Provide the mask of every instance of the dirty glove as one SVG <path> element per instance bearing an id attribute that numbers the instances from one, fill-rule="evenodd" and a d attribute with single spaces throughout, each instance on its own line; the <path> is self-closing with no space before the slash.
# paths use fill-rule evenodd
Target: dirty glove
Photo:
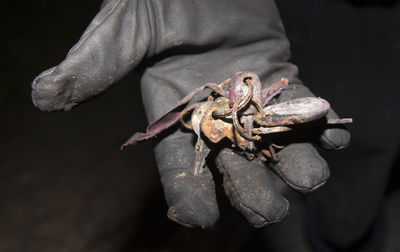
<path id="1" fill-rule="evenodd" d="M 69 110 L 80 103 L 102 93 L 134 68 L 141 70 L 141 90 L 147 116 L 150 123 L 158 118 L 194 89 L 208 82 L 221 82 L 239 71 L 253 71 L 260 77 L 264 87 L 284 77 L 288 78 L 290 87 L 279 96 L 280 101 L 312 95 L 297 77 L 297 67 L 287 62 L 289 55 L 289 44 L 285 36 L 281 21 L 273 1 L 266 0 L 238 1 L 215 1 L 209 0 L 197 1 L 175 0 L 166 1 L 124 0 L 106 0 L 97 15 L 63 62 L 39 75 L 32 83 L 32 96 L 34 104 L 44 111 Z M 159 139 L 155 150 L 157 163 L 167 202 L 169 206 L 168 217 L 185 226 L 212 227 L 219 215 L 212 176 L 208 168 L 198 176 L 194 176 L 192 168 L 194 156 L 193 133 L 184 131 L 178 126 Z M 220 151 L 215 160 L 224 177 L 224 188 L 231 202 L 253 226 L 258 227 L 281 220 L 288 212 L 288 203 L 275 188 L 271 178 L 271 172 L 258 158 L 250 161 L 228 148 Z M 302 192 L 310 192 L 324 183 L 329 176 L 328 166 L 309 142 L 288 144 L 280 153 L 280 161 L 270 166 L 290 187 Z M 316 137 L 325 149 L 338 149 L 347 145 L 350 137 L 346 129 L 332 128 L 319 133 Z M 328 117 L 336 117 L 331 112 Z"/>

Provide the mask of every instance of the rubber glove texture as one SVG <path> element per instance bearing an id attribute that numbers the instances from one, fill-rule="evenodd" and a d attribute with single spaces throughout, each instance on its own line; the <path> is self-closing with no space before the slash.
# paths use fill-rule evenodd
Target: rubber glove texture
<path id="1" fill-rule="evenodd" d="M 194 89 L 208 82 L 219 83 L 239 71 L 253 71 L 260 77 L 264 87 L 283 77 L 289 78 L 290 87 L 278 97 L 278 101 L 314 95 L 299 81 L 297 67 L 288 62 L 290 55 L 289 45 L 275 3 L 269 0 L 229 1 L 143 0 L 107 0 L 80 39 L 60 64 L 40 74 L 32 83 L 32 98 L 35 105 L 43 111 L 69 110 L 78 104 L 102 93 L 134 68 L 141 73 L 141 91 L 148 121 L 153 122 Z M 266 164 L 257 159 L 250 161 L 229 148 L 221 149 L 215 158 L 216 165 L 223 176 L 223 187 L 233 206 L 237 208 L 252 225 L 258 227 L 281 220 L 287 213 L 289 204 L 273 185 L 271 170 L 277 174 L 293 189 L 303 192 L 310 192 L 324 184 L 329 176 L 328 165 L 308 141 L 314 140 L 325 149 L 339 149 L 348 145 L 350 138 L 349 132 L 341 128 L 332 128 L 315 132 L 312 138 L 291 143 L 279 152 L 280 162 L 268 165 L 272 170 L 267 169 Z M 194 157 L 194 134 L 175 127 L 158 139 L 155 149 L 156 159 L 168 206 L 168 217 L 183 225 L 191 227 L 212 227 L 219 216 L 212 173 L 207 169 L 198 176 L 194 176 L 192 168 Z M 328 117 L 337 117 L 332 110 Z"/>

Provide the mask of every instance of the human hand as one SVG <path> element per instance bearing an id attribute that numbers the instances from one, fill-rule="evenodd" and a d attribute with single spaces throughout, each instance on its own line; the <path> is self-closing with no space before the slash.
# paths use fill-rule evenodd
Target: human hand
<path id="1" fill-rule="evenodd" d="M 134 68 L 141 70 L 141 90 L 148 120 L 153 121 L 179 102 L 181 98 L 204 83 L 221 81 L 239 71 L 251 71 L 260 76 L 264 87 L 283 77 L 289 78 L 290 87 L 280 95 L 279 100 L 285 100 L 312 95 L 297 77 L 297 67 L 287 62 L 290 48 L 273 1 L 250 1 L 245 3 L 228 1 L 167 1 L 109 0 L 103 3 L 102 8 L 63 62 L 39 75 L 32 83 L 32 97 L 35 105 L 44 111 L 67 110 L 103 92 Z M 193 134 L 175 127 L 170 133 L 158 140 L 155 152 L 166 199 L 169 206 L 168 217 L 186 226 L 211 227 L 219 217 L 212 176 L 207 168 L 198 176 L 193 176 L 192 167 L 194 157 Z M 231 202 L 246 218 L 253 225 L 258 227 L 281 220 L 287 214 L 288 204 L 273 185 L 270 172 L 259 159 L 249 161 L 231 149 L 227 148 L 220 151 L 215 161 L 224 178 L 224 188 Z M 306 192 L 314 190 L 323 184 L 329 176 L 329 168 L 309 142 L 289 144 L 279 152 L 280 161 L 269 166 L 290 186 L 296 190 Z M 350 136 L 346 130 L 339 128 L 329 128 L 318 134 L 319 142 L 326 149 L 340 149 L 348 144 Z M 336 117 L 332 111 L 327 117 Z"/>

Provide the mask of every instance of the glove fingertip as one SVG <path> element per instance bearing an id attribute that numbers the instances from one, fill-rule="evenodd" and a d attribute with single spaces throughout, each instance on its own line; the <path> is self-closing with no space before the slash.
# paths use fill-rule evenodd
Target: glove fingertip
<path id="1" fill-rule="evenodd" d="M 321 147 L 327 150 L 337 150 L 345 148 L 350 144 L 351 135 L 349 131 L 345 129 L 339 128 L 332 128 L 330 129 L 326 129 L 321 135 L 319 139 L 319 143 Z"/>
<path id="2" fill-rule="evenodd" d="M 186 227 L 195 228 L 199 227 L 203 229 L 212 228 L 215 224 L 219 218 L 219 211 L 214 208 L 209 208 L 204 211 L 199 212 L 194 209 L 187 209 L 186 206 L 170 206 L 167 212 L 167 217 L 173 221 L 177 223 Z"/>
<path id="3" fill-rule="evenodd" d="M 261 215 L 257 215 L 253 214 L 253 218 L 248 218 L 249 223 L 253 226 L 257 228 L 259 228 L 282 221 L 287 215 L 289 211 L 290 205 L 287 199 L 286 199 L 282 197 L 280 207 L 276 207 L 275 211 L 272 213 L 267 214 L 274 217 L 271 218 L 271 217 L 267 219 Z"/>
<path id="4" fill-rule="evenodd" d="M 250 161 L 228 149 L 225 149 L 220 152 L 216 161 L 217 167 L 223 175 L 223 184 L 225 192 L 233 206 L 238 209 L 252 226 L 256 227 L 260 227 L 280 221 L 287 215 L 289 207 L 289 203 L 279 192 L 275 187 L 269 173 L 262 162 L 256 159 Z"/>
<path id="5" fill-rule="evenodd" d="M 217 204 L 213 179 L 211 172 L 206 167 L 200 175 L 194 175 L 192 170 L 178 169 L 160 170 L 161 180 L 163 185 L 165 198 L 169 207 L 167 214 L 168 218 L 175 222 L 187 227 L 212 228 L 219 218 L 219 210 Z"/>
<path id="6" fill-rule="evenodd" d="M 326 183 L 326 182 L 330 176 L 329 168 L 327 163 L 310 144 L 304 143 L 300 143 L 298 144 L 292 144 L 286 147 L 279 153 L 280 157 L 279 162 L 272 166 L 277 174 L 283 179 L 285 183 L 295 190 L 304 193 L 308 193 L 314 191 Z"/>
<path id="7" fill-rule="evenodd" d="M 43 111 L 70 110 L 77 105 L 76 103 L 71 101 L 72 93 L 73 92 L 72 87 L 76 78 L 74 75 L 70 78 L 55 73 L 55 67 L 52 68 L 47 70 L 38 76 L 34 79 L 31 85 L 32 90 L 31 95 L 32 101 L 34 105 Z"/>

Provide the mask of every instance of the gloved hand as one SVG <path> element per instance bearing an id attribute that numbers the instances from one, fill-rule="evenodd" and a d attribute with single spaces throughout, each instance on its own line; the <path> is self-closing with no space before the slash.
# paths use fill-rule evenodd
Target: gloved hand
<path id="1" fill-rule="evenodd" d="M 141 90 L 147 116 L 150 122 L 158 118 L 194 89 L 208 82 L 218 83 L 239 71 L 253 71 L 260 77 L 264 87 L 284 77 L 288 78 L 290 87 L 280 95 L 279 99 L 284 100 L 312 95 L 297 77 L 297 67 L 287 62 L 290 55 L 288 42 L 275 5 L 271 0 L 234 1 L 228 0 L 215 1 L 211 0 L 196 1 L 176 0 L 165 1 L 157 0 L 105 0 L 97 15 L 63 62 L 39 75 L 32 83 L 32 100 L 38 108 L 46 111 L 69 110 L 80 103 L 102 93 L 134 68 L 141 71 Z M 168 217 L 185 226 L 212 227 L 219 215 L 212 176 L 208 168 L 198 176 L 193 175 L 192 166 L 194 157 L 193 134 L 177 128 L 160 139 L 155 149 L 156 158 L 166 199 L 169 206 Z M 288 202 L 279 193 L 272 183 L 270 172 L 259 159 L 249 161 L 228 148 L 220 151 L 215 160 L 224 177 L 224 188 L 231 202 L 247 219 L 252 225 L 258 227 L 281 220 L 288 212 Z M 280 161 L 270 166 L 290 187 L 302 192 L 310 192 L 325 183 L 329 176 L 329 168 L 309 142 L 291 144 L 280 151 Z M 319 142 L 325 149 L 340 149 L 349 143 L 350 135 L 346 130 L 339 128 L 329 128 L 318 135 Z M 337 117 L 332 111 L 327 117 Z"/>

